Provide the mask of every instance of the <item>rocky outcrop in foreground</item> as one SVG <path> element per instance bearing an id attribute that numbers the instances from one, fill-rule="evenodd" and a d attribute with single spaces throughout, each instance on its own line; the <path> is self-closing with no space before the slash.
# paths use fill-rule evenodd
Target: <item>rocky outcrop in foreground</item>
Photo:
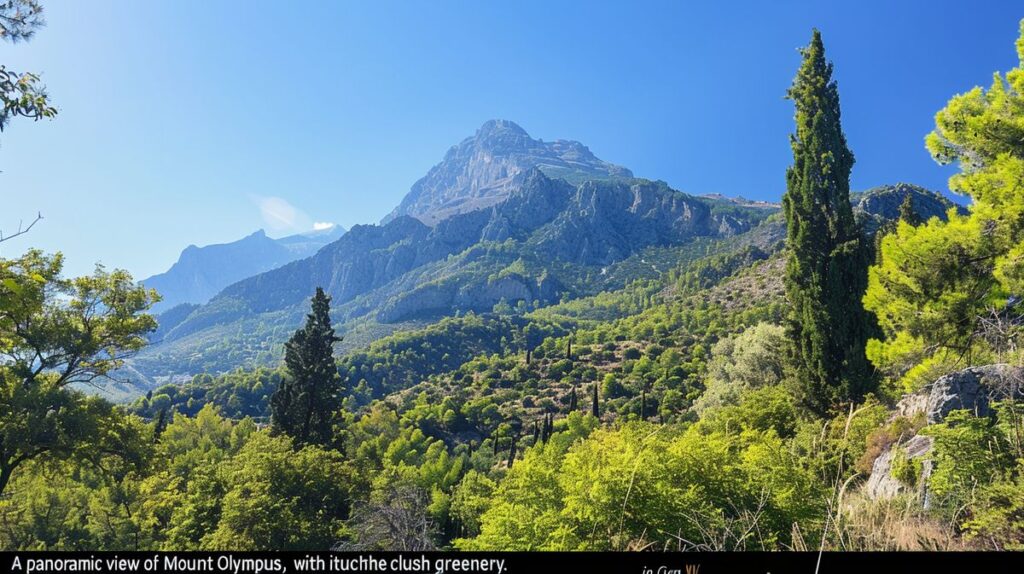
<path id="1" fill-rule="evenodd" d="M 948 414 L 955 410 L 967 410 L 978 416 L 989 416 L 993 402 L 1009 398 L 1019 398 L 1024 396 L 1024 369 L 1003 363 L 969 368 L 941 377 L 920 392 L 906 396 L 897 405 L 893 418 L 924 416 L 928 424 L 942 423 Z M 927 484 L 932 468 L 930 457 L 933 444 L 932 437 L 916 435 L 893 443 L 875 459 L 870 477 L 865 488 L 869 497 L 876 499 L 887 499 L 909 491 L 910 487 L 893 476 L 893 462 L 899 449 L 908 460 L 921 463 L 921 472 L 916 487 L 927 507 Z"/>

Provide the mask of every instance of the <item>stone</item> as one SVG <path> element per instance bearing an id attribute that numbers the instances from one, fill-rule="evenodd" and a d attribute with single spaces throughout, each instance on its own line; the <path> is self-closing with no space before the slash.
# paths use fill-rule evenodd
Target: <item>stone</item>
<path id="1" fill-rule="evenodd" d="M 910 418 L 924 414 L 928 424 L 941 423 L 952 410 L 966 409 L 978 416 L 989 416 L 992 402 L 1012 397 L 1021 398 L 1024 369 L 1005 364 L 993 364 L 984 366 L 972 367 L 940 377 L 921 392 L 906 395 L 897 404 L 892 419 L 900 416 Z M 892 476 L 892 461 L 896 448 L 902 449 L 910 460 L 921 460 L 922 472 L 917 485 L 917 491 L 926 509 L 928 504 L 927 484 L 932 468 L 930 457 L 933 441 L 932 437 L 917 435 L 891 445 L 875 459 L 870 476 L 865 486 L 866 492 L 871 499 L 886 499 L 909 492 L 909 487 Z"/>
<path id="2" fill-rule="evenodd" d="M 892 476 L 892 459 L 896 451 L 891 446 L 874 461 L 871 474 L 865 487 L 868 496 L 873 499 L 888 499 L 910 491 L 910 486 Z M 922 459 L 922 472 L 916 487 L 917 493 L 924 494 L 932 466 L 931 460 L 927 458 L 933 445 L 933 437 L 918 435 L 905 442 L 896 446 L 904 450 L 908 459 L 913 460 Z"/>
<path id="3" fill-rule="evenodd" d="M 927 401 L 927 419 L 929 424 L 940 423 L 952 410 L 965 409 L 978 416 L 988 416 L 991 403 L 1003 398 L 1020 397 L 1024 378 L 1024 369 L 1004 364 L 994 364 L 978 367 L 971 367 L 939 378 L 931 386 Z"/>

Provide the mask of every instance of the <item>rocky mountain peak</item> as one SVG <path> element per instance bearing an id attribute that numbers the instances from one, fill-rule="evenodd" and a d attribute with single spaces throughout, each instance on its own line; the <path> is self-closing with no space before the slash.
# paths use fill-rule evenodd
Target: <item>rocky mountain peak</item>
<path id="1" fill-rule="evenodd" d="M 513 121 L 501 119 L 493 119 L 487 121 L 478 129 L 474 138 L 483 141 L 496 137 L 507 136 L 520 136 L 530 140 L 529 134 L 520 126 Z"/>
<path id="2" fill-rule="evenodd" d="M 411 215 L 430 225 L 455 215 L 490 207 L 504 200 L 515 189 L 518 175 L 535 168 L 543 171 L 546 175 L 575 183 L 588 179 L 632 179 L 632 174 L 628 169 L 600 160 L 583 143 L 567 140 L 548 142 L 532 138 L 522 127 L 508 120 L 488 120 L 471 136 L 450 149 L 440 163 L 436 165 L 422 178 L 414 184 L 399 206 L 383 222 L 389 221 L 401 215 Z"/>

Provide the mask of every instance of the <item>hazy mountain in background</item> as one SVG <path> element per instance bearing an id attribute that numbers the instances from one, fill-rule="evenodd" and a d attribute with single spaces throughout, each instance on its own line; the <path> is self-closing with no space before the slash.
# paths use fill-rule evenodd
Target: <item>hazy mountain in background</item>
<path id="1" fill-rule="evenodd" d="M 628 169 L 600 160 L 584 145 L 576 141 L 560 140 L 545 142 L 531 138 L 528 133 L 515 123 L 505 120 L 490 120 L 482 125 L 475 134 L 450 149 L 441 162 L 429 170 L 425 176 L 413 184 L 409 192 L 398 207 L 381 222 L 386 223 L 402 215 L 413 216 L 429 225 L 456 214 L 472 211 L 493 205 L 505 199 L 512 189 L 515 177 L 533 168 L 539 169 L 548 176 L 576 183 L 586 180 L 632 178 L 633 174 Z"/>
<path id="2" fill-rule="evenodd" d="M 311 255 L 324 246 L 341 237 L 346 231 L 337 224 L 327 228 L 277 239 L 269 238 L 262 229 L 234 242 L 198 247 L 192 244 L 183 250 L 177 262 L 166 272 L 145 279 L 140 282 L 147 287 L 156 289 L 164 299 L 153 308 L 153 313 L 162 313 L 182 304 L 204 304 L 225 287 L 237 281 Z"/>

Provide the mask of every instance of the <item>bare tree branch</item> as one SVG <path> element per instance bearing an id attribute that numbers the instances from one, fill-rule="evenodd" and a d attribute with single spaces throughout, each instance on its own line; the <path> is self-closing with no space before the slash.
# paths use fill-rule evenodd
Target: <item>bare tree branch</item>
<path id="1" fill-rule="evenodd" d="M 18 230 L 14 233 L 5 237 L 1 229 L 0 231 L 0 242 L 3 242 L 27 233 L 43 218 L 40 211 L 36 217 L 28 226 L 23 228 L 23 222 L 19 222 Z"/>

